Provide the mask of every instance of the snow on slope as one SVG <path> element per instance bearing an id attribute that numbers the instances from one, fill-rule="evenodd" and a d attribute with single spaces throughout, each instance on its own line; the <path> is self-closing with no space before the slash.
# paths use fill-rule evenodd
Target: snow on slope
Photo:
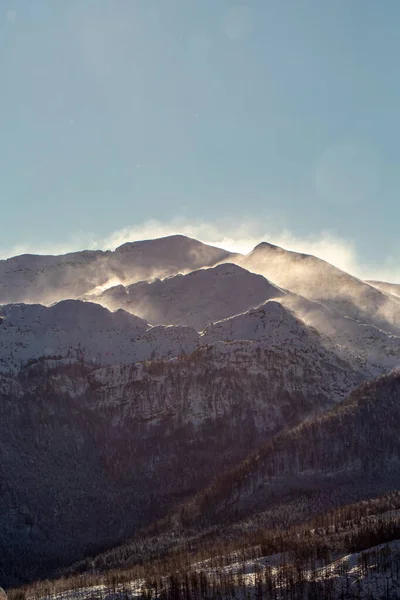
<path id="1" fill-rule="evenodd" d="M 281 386 L 289 393 L 307 388 L 305 395 L 314 396 L 320 394 L 333 400 L 343 397 L 363 376 L 362 369 L 337 355 L 332 347 L 325 345 L 320 335 L 276 301 L 269 301 L 258 308 L 212 325 L 201 335 L 192 328 L 180 326 L 149 326 L 147 322 L 121 309 L 113 313 L 100 305 L 69 299 L 49 307 L 38 305 L 6 305 L 0 309 L 0 359 L 3 370 L 18 369 L 23 363 L 42 357 L 81 357 L 98 365 L 111 365 L 128 364 L 152 358 L 171 358 L 190 354 L 197 349 L 193 359 L 199 358 L 214 371 L 220 369 L 240 372 L 242 367 L 257 375 L 268 376 L 270 389 Z M 111 371 L 106 369 L 104 385 L 110 385 L 115 390 L 125 383 L 120 370 L 116 379 Z M 224 386 L 222 374 L 220 386 Z M 171 398 L 175 395 L 171 389 Z"/>
<path id="2" fill-rule="evenodd" d="M 369 548 L 361 552 L 357 552 L 339 557 L 328 566 L 318 569 L 316 580 L 322 582 L 331 581 L 338 599 L 352 594 L 361 600 L 388 598 L 400 598 L 400 580 L 398 568 L 393 568 L 398 561 L 400 553 L 400 540 L 395 540 L 388 543 Z"/>
<path id="3" fill-rule="evenodd" d="M 339 336 L 321 334 L 322 327 L 313 327 L 313 322 L 308 322 L 300 317 L 304 310 L 297 311 L 292 308 L 298 308 L 298 302 L 293 302 L 293 295 L 287 294 L 277 301 L 270 300 L 256 308 L 216 323 L 205 329 L 200 338 L 200 344 L 211 344 L 218 341 L 249 340 L 269 348 L 280 348 L 290 352 L 294 349 L 304 352 L 306 356 L 311 352 L 317 351 L 321 356 L 326 353 L 324 360 L 336 363 L 339 358 L 352 365 L 355 372 L 363 373 L 372 376 L 381 372 L 380 368 L 368 361 L 367 357 L 357 352 L 350 346 L 344 346 L 339 343 Z M 342 328 L 338 330 L 342 334 Z M 334 333 L 331 329 L 329 333 Z M 299 298 L 305 302 L 309 302 Z"/>
<path id="4" fill-rule="evenodd" d="M 344 398 L 354 387 L 364 379 L 365 374 L 354 369 L 354 365 L 340 358 L 319 343 L 318 338 L 306 340 L 306 335 L 301 339 L 288 337 L 282 341 L 267 338 L 257 341 L 238 340 L 231 342 L 216 341 L 208 350 L 208 360 L 217 362 L 224 369 L 238 369 L 245 363 L 252 373 L 269 377 L 268 386 L 271 391 L 277 389 L 277 382 L 283 377 L 285 392 L 290 395 L 301 388 L 304 397 L 310 400 L 317 395 L 325 397 L 326 403 L 321 403 L 320 408 L 325 410 L 328 405 Z"/>
<path id="5" fill-rule="evenodd" d="M 0 303 L 26 302 L 48 304 L 64 299 L 78 297 L 100 287 L 108 287 L 119 281 L 129 284 L 133 282 L 160 276 L 164 277 L 206 266 L 210 266 L 229 258 L 231 254 L 224 250 L 210 246 L 185 236 L 177 235 L 164 238 L 134 242 L 122 245 L 113 252 L 107 251 L 82 251 L 59 256 L 23 255 L 0 261 Z"/>
<path id="6" fill-rule="evenodd" d="M 322 335 L 330 339 L 335 346 L 335 352 L 350 360 L 350 356 L 360 365 L 368 363 L 371 376 L 400 366 L 400 336 L 380 329 L 374 325 L 356 320 L 346 316 L 336 310 L 325 305 L 294 294 L 289 293 L 280 299 L 281 303 L 290 309 L 308 325 L 314 328 Z"/>
<path id="7" fill-rule="evenodd" d="M 296 594 L 302 589 L 301 597 L 308 597 L 319 598 L 327 597 L 333 600 L 338 600 L 345 598 L 363 600 L 376 600 L 386 598 L 395 599 L 400 597 L 400 580 L 399 571 L 396 567 L 397 560 L 400 553 L 400 540 L 396 540 L 383 544 L 374 546 L 362 551 L 338 556 L 330 563 L 324 566 L 310 564 L 308 569 L 303 573 L 303 583 L 296 592 L 285 589 L 280 573 L 284 570 L 295 570 L 297 565 L 293 561 L 288 553 L 283 553 L 265 556 L 251 560 L 238 560 L 223 568 L 225 572 L 237 574 L 238 578 L 238 587 L 235 596 L 239 600 L 243 598 L 259 598 L 260 579 L 267 567 L 270 576 L 276 587 L 274 597 L 278 600 L 286 600 L 291 597 L 300 597 Z M 210 569 L 206 560 L 198 565 L 199 570 L 205 570 L 209 575 L 218 574 L 218 569 Z M 320 584 L 321 588 L 308 591 L 308 582 Z"/>
<path id="8" fill-rule="evenodd" d="M 289 251 L 265 242 L 257 246 L 246 257 L 239 257 L 234 261 L 253 272 L 262 274 L 277 285 L 294 293 L 319 302 L 340 312 L 344 315 L 372 324 L 389 331 L 400 333 L 400 302 L 393 295 L 389 295 L 322 260 L 313 256 Z"/>
<path id="9" fill-rule="evenodd" d="M 170 324 L 191 326 L 199 330 L 211 323 L 247 310 L 269 299 L 284 296 L 283 292 L 260 275 L 254 274 L 234 264 L 225 263 L 216 267 L 194 271 L 185 275 L 178 275 L 162 280 L 136 283 L 127 287 L 119 286 L 108 289 L 97 300 L 112 309 L 123 308 L 144 318 L 152 324 Z"/>
<path id="10" fill-rule="evenodd" d="M 400 284 L 384 282 L 380 281 L 370 280 L 366 282 L 377 288 L 386 293 L 387 293 L 391 294 L 397 298 L 400 298 Z"/>
<path id="11" fill-rule="evenodd" d="M 117 265 L 121 265 L 130 272 L 132 264 L 135 269 L 139 267 L 147 273 L 164 271 L 164 277 L 182 270 L 192 270 L 206 266 L 211 266 L 234 255 L 230 252 L 201 242 L 183 235 L 173 235 L 156 239 L 131 242 L 126 243 L 117 248 L 113 254 L 114 259 Z"/>
<path id="12" fill-rule="evenodd" d="M 122 310 L 112 313 L 100 305 L 74 300 L 66 300 L 49 307 L 38 305 L 15 304 L 0 307 L 0 364 L 4 369 L 17 368 L 23 363 L 42 356 L 76 356 L 77 353 L 85 358 L 101 364 L 120 363 L 128 363 L 150 358 L 174 356 L 183 350 L 187 352 L 193 350 L 197 344 L 198 335 L 196 331 L 189 328 L 151 328 L 146 321 Z"/>
<path id="13" fill-rule="evenodd" d="M 132 315 L 123 317 L 120 310 L 111 318 L 107 312 L 88 302 L 87 314 L 82 304 L 60 303 L 45 311 L 43 307 L 23 305 L 8 307 L 3 329 L 0 333 L 0 357 L 4 364 L 25 361 L 40 355 L 67 354 L 81 345 L 89 357 L 102 362 L 131 362 L 152 357 L 170 357 L 190 352 L 199 345 L 210 344 L 220 341 L 249 340 L 287 347 L 289 340 L 298 345 L 309 336 L 309 325 L 321 334 L 321 344 L 331 352 L 351 363 L 356 371 L 368 372 L 371 376 L 400 365 L 400 335 L 379 327 L 373 324 L 378 320 L 376 306 L 390 301 L 389 296 L 318 259 L 262 244 L 246 257 L 251 262 L 261 253 L 265 264 L 279 281 L 312 294 L 326 295 L 322 301 L 315 301 L 281 289 L 262 277 L 234 264 L 228 263 L 150 282 L 144 281 L 125 287 L 121 285 L 111 287 L 99 295 L 94 294 L 86 298 L 99 299 L 112 309 L 122 307 L 144 318 L 146 322 Z M 124 245 L 113 253 L 87 252 L 55 258 L 66 266 L 68 256 L 85 265 L 91 261 L 94 270 L 100 255 L 122 255 L 119 264 L 132 264 L 132 257 L 149 272 L 156 256 L 160 267 L 162 260 L 171 262 L 171 252 L 176 266 L 180 261 L 215 259 L 219 251 L 181 236 Z M 343 289 L 354 295 L 352 304 L 343 300 Z M 150 327 L 147 322 L 178 325 L 182 327 Z M 177 258 L 170 248 L 186 250 L 186 257 Z M 45 257 L 28 257 L 38 268 Z M 372 302 L 370 314 L 364 304 L 366 297 Z M 363 308 L 362 318 L 352 318 L 347 315 L 356 312 L 359 317 Z M 98 324 L 88 325 L 96 315 L 100 319 Z M 198 330 L 207 328 L 200 337 L 190 326 Z M 393 305 L 400 308 L 400 301 L 394 300 Z M 41 315 L 38 328 L 36 313 Z M 279 302 L 264 302 L 277 298 Z M 32 281 L 28 272 L 26 282 Z M 15 320 L 18 326 L 10 329 Z M 289 269 L 283 270 L 288 260 Z"/>
<path id="14" fill-rule="evenodd" d="M 267 340 L 270 345 L 294 344 L 303 346 L 318 339 L 318 335 L 315 331 L 311 332 L 309 327 L 297 317 L 288 308 L 284 307 L 280 301 L 269 300 L 260 306 L 245 312 L 220 321 L 206 328 L 201 337 L 202 343 L 207 344 L 221 340 L 225 341 L 242 340 Z"/>
<path id="15" fill-rule="evenodd" d="M 398 366 L 400 358 L 400 299 L 395 294 L 395 284 L 363 282 L 317 258 L 292 252 L 264 243 L 260 244 L 246 257 L 235 256 L 183 236 L 171 237 L 125 244 L 113 252 L 87 251 L 56 257 L 25 255 L 0 262 L 0 302 L 10 299 L 42 300 L 45 304 L 61 297 L 85 294 L 87 299 L 98 301 L 113 309 L 122 307 L 151 323 L 186 325 L 200 330 L 213 323 L 242 313 L 272 298 L 276 298 L 324 336 L 330 337 L 337 353 L 348 359 L 350 355 L 360 355 L 359 363 L 369 363 L 372 374 Z M 195 345 L 196 333 L 182 329 L 178 342 L 174 339 L 179 330 L 164 330 L 158 341 L 161 350 L 155 355 L 173 356 L 178 344 L 180 351 L 189 352 Z M 214 264 L 229 258 L 252 270 L 259 272 L 290 291 L 286 292 L 261 276 L 229 263 L 179 276 L 174 273 Z M 147 338 L 135 344 L 137 353 L 128 352 L 129 358 L 147 356 Z M 108 286 L 122 280 L 125 284 L 139 279 L 173 274 L 163 280 L 143 281 L 129 285 Z M 249 337 L 246 326 L 242 332 L 236 319 L 234 337 L 241 339 Z M 150 331 L 147 335 L 154 346 L 154 336 L 162 330 Z M 265 335 L 275 336 L 279 326 L 265 331 Z M 221 331 L 222 324 L 213 330 L 214 340 L 218 339 L 217 330 Z M 35 344 L 27 339 L 22 342 L 34 348 Z M 80 334 L 76 333 L 73 343 L 78 342 Z M 21 347 L 16 354 L 23 355 Z M 270 314 L 272 320 L 279 316 Z"/>
<path id="16" fill-rule="evenodd" d="M 294 350 L 303 351 L 307 357 L 311 349 L 330 353 L 324 360 L 330 360 L 336 363 L 339 358 L 352 365 L 355 372 L 373 375 L 396 365 L 399 359 L 399 341 L 397 337 L 339 316 L 337 330 L 333 331 L 333 316 L 329 322 L 329 336 L 322 335 L 296 315 L 288 306 L 296 308 L 299 302 L 308 303 L 305 299 L 295 299 L 291 294 L 277 300 L 269 300 L 258 307 L 212 324 L 200 334 L 193 328 L 185 326 L 150 326 L 145 320 L 121 309 L 111 312 L 98 304 L 76 300 L 63 301 L 52 306 L 17 304 L 0 307 L 0 360 L 4 370 L 11 366 L 16 368 L 23 363 L 41 356 L 75 356 L 79 354 L 100 364 L 127 363 L 153 358 L 167 358 L 190 353 L 199 346 L 205 346 L 223 341 L 249 340 L 256 346 L 290 352 Z"/>
<path id="17" fill-rule="evenodd" d="M 206 559 L 194 565 L 191 570 L 205 573 L 211 581 L 220 582 L 216 586 L 221 600 L 227 600 L 233 597 L 239 600 L 258 600 L 265 592 L 267 599 L 272 587 L 275 600 L 286 600 L 290 598 L 328 598 L 332 600 L 352 599 L 363 600 L 396 599 L 400 598 L 400 581 L 398 565 L 398 558 L 400 554 L 400 540 L 393 541 L 349 554 L 341 554 L 327 565 L 319 566 L 320 561 L 314 561 L 302 574 L 302 582 L 294 585 L 299 565 L 295 563 L 288 553 L 281 553 L 245 560 L 237 553 L 236 560 L 225 566 L 213 567 L 210 560 Z M 81 587 L 77 590 L 57 583 L 62 590 L 53 596 L 54 600 L 133 600 L 143 598 L 144 590 L 148 591 L 148 582 L 144 579 L 136 579 L 122 583 L 110 585 L 105 582 L 95 586 Z M 221 584 L 221 579 L 225 574 L 232 574 L 234 578 L 234 597 L 229 587 L 225 592 Z M 285 587 L 288 573 L 292 575 L 293 582 L 291 591 Z M 146 592 L 149 600 L 157 597 L 153 589 L 153 593 Z M 265 589 L 265 574 L 270 582 L 269 590 Z M 47 596 L 38 596 L 39 600 L 47 600 Z M 168 586 L 169 581 L 166 576 L 164 585 Z M 221 556 L 221 564 L 227 557 Z"/>

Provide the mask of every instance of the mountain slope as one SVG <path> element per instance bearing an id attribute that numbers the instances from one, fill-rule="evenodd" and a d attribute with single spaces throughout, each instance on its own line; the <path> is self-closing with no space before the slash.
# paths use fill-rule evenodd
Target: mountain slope
<path id="1" fill-rule="evenodd" d="M 119 286 L 107 290 L 98 297 L 98 301 L 112 309 L 123 308 L 144 318 L 152 324 L 170 324 L 190 326 L 200 330 L 210 323 L 245 311 L 269 299 L 283 296 L 283 292 L 261 276 L 251 273 L 236 265 L 224 263 L 216 267 L 194 271 L 185 275 L 178 275 L 162 280 L 136 283 L 127 287 Z"/>
<path id="2" fill-rule="evenodd" d="M 400 303 L 393 295 L 389 295 L 322 260 L 313 256 L 289 251 L 263 241 L 248 256 L 236 258 L 238 263 L 251 271 L 262 274 L 277 285 L 294 293 L 323 304 L 349 317 L 373 324 L 389 331 L 400 332 Z"/>
<path id="3" fill-rule="evenodd" d="M 12 580 L 46 574 L 58 565 L 81 559 L 86 553 L 119 543 L 173 508 L 181 501 L 206 486 L 222 472 L 243 459 L 266 439 L 288 425 L 293 425 L 328 408 L 356 385 L 358 378 L 348 365 L 312 347 L 308 353 L 289 344 L 274 348 L 255 342 L 217 343 L 172 360 L 95 367 L 75 358 L 31 361 L 17 375 L 6 373 L 0 376 L 0 532 L 0 567 Z"/>
<path id="4" fill-rule="evenodd" d="M 121 309 L 113 312 L 97 304 L 78 300 L 66 300 L 47 307 L 40 305 L 13 304 L 0 307 L 0 366 L 5 373 L 10 369 L 17 371 L 24 363 L 44 357 L 73 358 L 79 357 L 96 365 L 107 364 L 130 363 L 153 358 L 170 358 L 189 353 L 201 346 L 207 346 L 220 342 L 246 341 L 250 352 L 261 352 L 272 350 L 297 356 L 300 363 L 311 361 L 341 369 L 345 372 L 353 371 L 354 380 L 361 376 L 366 376 L 369 372 L 364 361 L 323 336 L 278 301 L 268 301 L 256 308 L 215 323 L 204 330 L 200 336 L 194 328 L 182 326 L 151 326 L 144 320 Z M 263 289 L 270 290 L 269 283 L 260 277 Z"/>
<path id="5" fill-rule="evenodd" d="M 372 377 L 396 367 L 400 364 L 400 336 L 381 329 L 372 324 L 363 322 L 347 316 L 337 310 L 295 294 L 288 293 L 279 300 L 283 305 L 291 310 L 308 325 L 318 331 L 323 337 L 328 338 L 335 347 L 335 352 L 354 363 L 355 368 L 367 369 Z"/>
<path id="6" fill-rule="evenodd" d="M 398 424 L 400 420 L 400 372 L 396 371 L 360 386 L 344 401 L 322 416 L 302 424 L 273 438 L 240 465 L 228 472 L 208 488 L 186 503 L 172 519 L 176 527 L 176 519 L 192 527 L 195 523 L 204 525 L 252 518 L 263 524 L 303 518 L 316 512 L 363 498 L 398 489 L 400 482 L 400 439 L 398 433 Z"/>
<path id="7" fill-rule="evenodd" d="M 153 357 L 172 357 L 183 351 L 188 353 L 198 345 L 198 333 L 191 328 L 177 327 L 167 328 L 163 327 L 151 328 L 146 321 L 122 310 L 111 312 L 97 304 L 75 300 L 65 300 L 49 307 L 38 305 L 13 304 L 0 307 L 0 369 L 4 371 L 11 369 L 18 370 L 20 366 L 30 360 L 45 356 L 68 357 L 81 357 L 96 364 L 128 363 Z"/>
<path id="8" fill-rule="evenodd" d="M 99 287 L 108 287 L 119 281 L 130 283 L 161 276 L 166 277 L 184 271 L 188 271 L 215 264 L 230 257 L 230 252 L 210 246 L 185 236 L 176 235 L 158 239 L 141 241 L 124 244 L 113 251 L 82 251 L 59 256 L 23 255 L 0 261 L 0 303 L 10 303 L 23 302 L 49 304 L 66 298 L 77 298 Z"/>
<path id="9" fill-rule="evenodd" d="M 400 297 L 400 284 L 384 282 L 380 281 L 371 280 L 366 282 L 386 293 L 392 294 L 397 297 Z"/>
<path id="10" fill-rule="evenodd" d="M 0 263 L 0 298 L 40 298 L 43 303 L 70 295 L 83 298 L 64 300 L 51 305 L 15 303 L 0 305 L 0 570 L 10 581 L 46 576 L 57 567 L 126 540 L 146 528 L 160 536 L 160 544 L 171 544 L 171 535 L 189 539 L 223 527 L 226 537 L 249 528 L 295 522 L 331 507 L 395 489 L 400 484 L 399 405 L 400 374 L 396 372 L 360 387 L 344 400 L 361 382 L 400 364 L 400 299 L 382 284 L 363 282 L 319 259 L 262 244 L 244 258 L 179 235 L 172 237 L 125 244 L 113 252 L 86 252 L 57 257 L 20 256 Z M 119 310 L 113 312 L 92 300 Z"/>
<path id="11" fill-rule="evenodd" d="M 304 350 L 307 344 L 320 344 L 321 340 L 319 334 L 308 326 L 279 300 L 269 300 L 257 307 L 242 313 L 215 323 L 205 329 L 201 337 L 202 343 L 212 343 L 216 341 L 250 340 L 267 341 L 269 345 L 303 345 Z"/>

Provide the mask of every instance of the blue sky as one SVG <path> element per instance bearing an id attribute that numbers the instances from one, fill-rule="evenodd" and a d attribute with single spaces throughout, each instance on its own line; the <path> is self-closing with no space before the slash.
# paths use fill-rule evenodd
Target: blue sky
<path id="1" fill-rule="evenodd" d="M 0 191 L 3 227 L 0 248 L 3 255 L 20 248 L 35 250 L 103 245 L 116 230 L 141 234 L 141 226 L 155 219 L 161 231 L 198 225 L 200 234 L 208 224 L 225 237 L 289 236 L 293 241 L 333 239 L 349 245 L 359 261 L 371 268 L 396 265 L 399 253 L 398 226 L 400 219 L 400 118 L 399 36 L 400 10 L 399 0 L 251 0 L 245 4 L 221 0 L 0 0 Z"/>

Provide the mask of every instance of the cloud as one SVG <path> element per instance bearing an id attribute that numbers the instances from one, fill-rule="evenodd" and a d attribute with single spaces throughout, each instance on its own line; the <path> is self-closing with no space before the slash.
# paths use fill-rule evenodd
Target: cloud
<path id="1" fill-rule="evenodd" d="M 0 257 L 4 258 L 24 253 L 59 254 L 86 249 L 94 249 L 113 250 L 124 242 L 156 238 L 176 234 L 182 234 L 231 251 L 246 254 L 262 241 L 267 241 L 286 249 L 314 255 L 327 261 L 341 269 L 361 278 L 391 281 L 400 281 L 400 270 L 394 257 L 387 257 L 381 266 L 364 264 L 359 258 L 353 244 L 327 231 L 323 231 L 303 237 L 296 236 L 287 230 L 273 231 L 264 228 L 256 221 L 249 220 L 240 222 L 223 220 L 211 222 L 196 220 L 189 221 L 178 217 L 166 222 L 149 220 L 141 224 L 120 229 L 103 238 L 97 238 L 91 233 L 79 232 L 64 243 L 54 245 L 38 244 L 20 244 L 8 249 L 0 249 Z"/>

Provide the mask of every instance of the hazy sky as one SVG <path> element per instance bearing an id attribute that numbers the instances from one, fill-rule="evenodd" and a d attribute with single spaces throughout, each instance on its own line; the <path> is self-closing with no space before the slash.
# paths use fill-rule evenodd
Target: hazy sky
<path id="1" fill-rule="evenodd" d="M 72 244 L 86 246 L 126 227 L 139 228 L 146 221 L 214 224 L 225 236 L 247 222 L 254 235 L 266 232 L 279 236 L 284 230 L 296 239 L 320 239 L 326 234 L 352 244 L 361 260 L 369 264 L 393 264 L 400 255 L 399 227 L 400 219 L 400 74 L 400 4 L 399 0 L 253 0 L 243 4 L 222 0 L 0 0 L 0 187 L 2 226 L 0 249 L 4 253 L 20 246 L 34 250 Z"/>

